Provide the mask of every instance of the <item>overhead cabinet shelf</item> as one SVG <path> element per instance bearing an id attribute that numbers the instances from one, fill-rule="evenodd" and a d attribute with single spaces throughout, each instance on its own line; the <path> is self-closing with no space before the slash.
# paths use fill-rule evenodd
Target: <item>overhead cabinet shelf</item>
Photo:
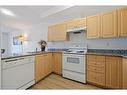
<path id="1" fill-rule="evenodd" d="M 53 25 L 48 27 L 48 41 L 65 41 L 69 40 L 68 31 L 69 30 L 77 29 L 81 29 L 82 27 L 82 29 L 86 28 L 86 19 L 84 18 L 80 19 L 78 19 L 66 22 L 61 24 Z"/>
<path id="2" fill-rule="evenodd" d="M 87 21 L 86 19 L 87 25 L 87 38 L 91 39 L 92 38 L 99 38 L 100 36 L 100 15 L 97 15 L 93 16 L 87 17 Z"/>
<path id="3" fill-rule="evenodd" d="M 68 38 L 67 31 L 70 30 L 82 28 L 85 28 L 87 31 L 87 39 L 100 38 L 104 38 L 125 37 L 127 36 L 127 8 L 119 8 L 121 9 L 116 9 L 112 11 L 98 14 L 98 15 L 93 16 L 89 16 L 85 18 L 77 19 L 64 23 L 51 26 L 48 27 L 48 40 L 51 41 L 64 41 L 69 40 Z"/>
<path id="4" fill-rule="evenodd" d="M 99 15 L 88 17 L 87 18 L 87 37 L 88 39 L 97 38 L 108 38 L 119 37 L 123 37 L 127 36 L 127 26 L 126 28 L 127 24 L 127 8 L 120 8 L 122 9 L 117 9 L 109 12 L 103 13 Z"/>
<path id="5" fill-rule="evenodd" d="M 118 32 L 119 30 L 118 35 L 119 37 L 123 37 L 127 36 L 127 8 L 120 8 L 122 9 L 118 9 Z"/>
<path id="6" fill-rule="evenodd" d="M 64 41 L 68 40 L 68 38 L 66 30 L 66 25 L 64 22 L 63 24 L 59 24 L 51 26 L 48 27 L 48 41 Z"/>

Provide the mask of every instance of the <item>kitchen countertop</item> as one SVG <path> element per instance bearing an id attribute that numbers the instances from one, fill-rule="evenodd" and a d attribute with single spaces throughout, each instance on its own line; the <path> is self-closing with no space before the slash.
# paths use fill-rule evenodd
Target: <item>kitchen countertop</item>
<path id="1" fill-rule="evenodd" d="M 127 58 L 127 54 L 120 54 L 114 53 L 110 53 L 106 52 L 108 53 L 104 52 L 103 53 L 99 52 L 87 52 L 87 55 L 98 55 L 109 56 L 113 56 L 120 57 Z"/>
<path id="2" fill-rule="evenodd" d="M 87 55 L 92 55 L 90 54 L 95 55 L 101 55 L 106 56 L 104 55 L 109 56 L 113 56 L 120 57 L 127 58 L 127 53 L 118 53 L 118 51 L 116 52 L 117 51 L 113 52 L 109 51 L 107 53 L 107 50 L 98 50 L 100 51 L 96 50 L 88 50 Z M 42 52 L 41 51 L 35 52 L 31 52 L 20 54 L 10 54 L 6 56 L 1 58 L 2 60 L 14 58 L 21 57 L 29 56 L 33 56 L 43 54 L 49 53 L 58 52 L 62 53 L 64 51 L 51 51 L 53 50 L 49 51 L 51 50 Z M 103 51 L 103 52 L 102 53 L 102 51 Z"/>
<path id="3" fill-rule="evenodd" d="M 57 52 L 63 52 L 61 51 L 45 51 L 43 52 L 31 52 L 20 54 L 10 54 L 1 58 L 1 60 L 4 60 L 13 58 L 22 57 L 29 56 L 33 56 L 43 54 Z"/>

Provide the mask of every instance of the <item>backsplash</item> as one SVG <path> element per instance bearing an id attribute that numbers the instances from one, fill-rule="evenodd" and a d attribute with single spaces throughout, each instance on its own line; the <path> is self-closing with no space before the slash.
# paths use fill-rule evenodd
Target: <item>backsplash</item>
<path id="1" fill-rule="evenodd" d="M 86 32 L 82 32 L 79 34 L 75 34 L 71 33 L 69 34 L 70 38 L 70 41 L 56 42 L 48 42 L 48 48 L 67 48 L 72 46 L 72 44 L 76 43 L 83 44 L 87 44 L 89 49 L 104 49 L 113 50 L 111 49 L 116 50 L 122 50 L 120 49 L 125 50 L 127 50 L 127 46 L 126 41 L 127 43 L 127 38 L 114 38 L 100 39 L 86 39 Z"/>

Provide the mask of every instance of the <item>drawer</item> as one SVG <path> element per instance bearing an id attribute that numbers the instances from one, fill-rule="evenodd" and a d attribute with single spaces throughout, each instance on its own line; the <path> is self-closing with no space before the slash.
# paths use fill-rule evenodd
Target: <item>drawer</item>
<path id="1" fill-rule="evenodd" d="M 90 61 L 96 61 L 97 57 L 94 55 L 87 55 L 87 59 Z"/>
<path id="2" fill-rule="evenodd" d="M 98 62 L 100 61 L 96 62 L 96 66 L 99 67 L 105 67 L 105 62 Z"/>
<path id="3" fill-rule="evenodd" d="M 87 61 L 87 65 L 99 67 L 105 67 L 105 62 L 99 62 L 91 61 Z"/>
<path id="4" fill-rule="evenodd" d="M 96 66 L 96 62 L 94 61 L 87 61 L 87 65 Z"/>
<path id="5" fill-rule="evenodd" d="M 104 62 L 105 60 L 105 56 L 96 56 L 97 61 Z"/>
<path id="6" fill-rule="evenodd" d="M 87 80 L 88 82 L 92 82 L 95 83 L 96 81 L 96 73 L 91 71 L 87 71 Z"/>
<path id="7" fill-rule="evenodd" d="M 105 74 L 103 74 L 97 73 L 96 76 L 96 83 L 99 85 L 105 86 L 106 85 L 105 78 Z"/>
<path id="8" fill-rule="evenodd" d="M 105 86 L 105 74 L 98 73 L 89 71 L 87 73 L 87 81 L 90 82 L 95 83 L 102 86 Z"/>
<path id="9" fill-rule="evenodd" d="M 88 65 L 87 68 L 88 71 L 92 71 L 98 73 L 105 73 L 105 67 L 100 67 L 92 66 Z"/>

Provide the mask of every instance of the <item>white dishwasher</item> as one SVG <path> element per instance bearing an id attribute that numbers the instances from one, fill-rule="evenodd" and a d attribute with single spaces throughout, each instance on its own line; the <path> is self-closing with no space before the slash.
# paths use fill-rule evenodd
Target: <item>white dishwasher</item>
<path id="1" fill-rule="evenodd" d="M 2 89 L 25 89 L 29 87 L 35 83 L 34 76 L 34 60 L 35 60 L 34 56 L 28 56 L 24 57 L 12 58 L 10 59 L 2 60 Z"/>

